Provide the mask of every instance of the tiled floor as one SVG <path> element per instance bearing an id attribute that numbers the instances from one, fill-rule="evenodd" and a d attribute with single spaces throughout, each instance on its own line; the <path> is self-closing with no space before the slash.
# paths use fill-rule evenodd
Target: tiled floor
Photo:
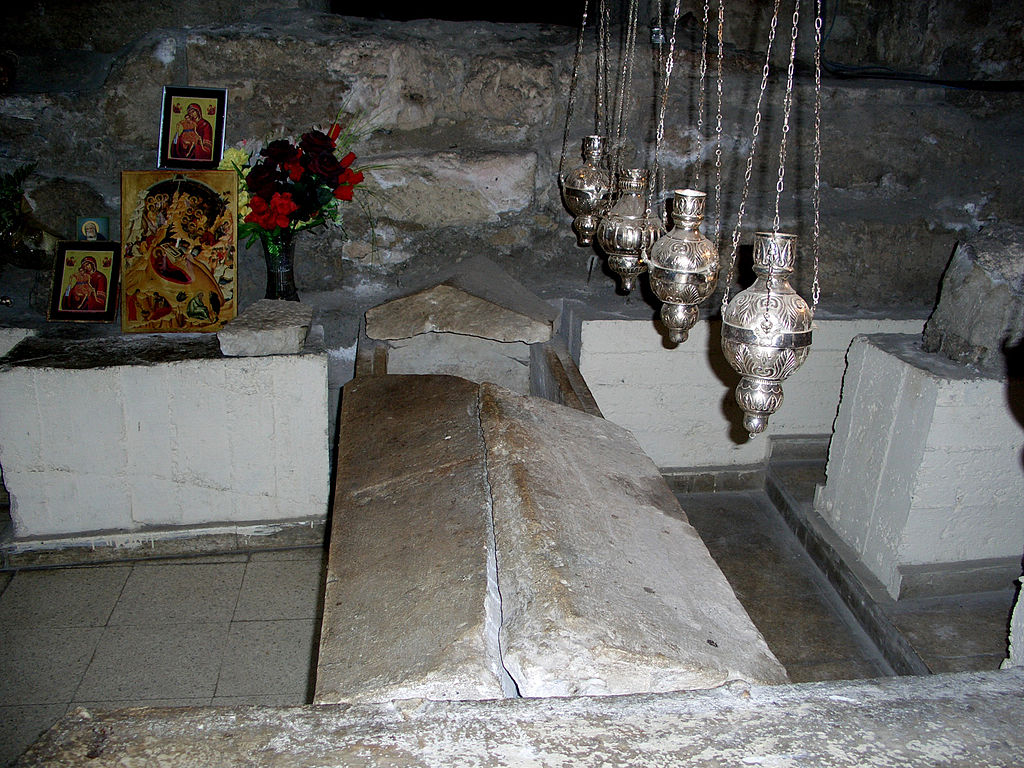
<path id="1" fill-rule="evenodd" d="M 232 704 L 301 704 L 309 701 L 319 635 L 324 558 L 322 549 L 296 549 L 169 561 L 154 560 L 99 566 L 30 570 L 0 574 L 0 766 L 6 765 L 68 709 L 80 706 L 95 708 L 134 706 Z"/>

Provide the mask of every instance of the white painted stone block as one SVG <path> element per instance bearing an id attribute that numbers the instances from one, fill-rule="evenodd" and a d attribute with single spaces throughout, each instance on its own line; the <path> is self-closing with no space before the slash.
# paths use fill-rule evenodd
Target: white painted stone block
<path id="1" fill-rule="evenodd" d="M 688 341 L 673 349 L 666 348 L 654 325 L 648 320 L 583 320 L 580 335 L 580 369 L 605 417 L 630 430 L 660 468 L 749 465 L 766 461 L 769 440 L 757 438 L 750 440 L 740 424 L 742 416 L 733 399 L 736 377 L 720 351 L 720 322 L 701 321 L 691 330 Z M 847 349 L 854 336 L 867 332 L 919 333 L 924 322 L 919 319 L 816 319 L 812 348 L 806 363 L 783 383 L 785 403 L 769 420 L 768 434 L 781 435 L 830 434 L 837 414 Z"/>
<path id="2" fill-rule="evenodd" d="M 149 529 L 155 526 L 194 526 L 227 521 L 250 522 L 324 518 L 329 490 L 329 459 L 326 354 L 223 358 L 210 348 L 209 339 L 136 338 L 54 344 L 53 340 L 29 340 L 40 346 L 34 361 L 9 360 L 0 369 L 0 460 L 11 499 L 16 539 L 66 537 L 92 531 Z M 106 360 L 107 345 L 115 352 L 108 367 L 84 367 L 74 360 L 73 344 L 86 344 L 82 359 Z M 154 360 L 147 344 L 162 346 L 161 356 Z"/>
<path id="3" fill-rule="evenodd" d="M 1024 475 L 1020 467 L 1024 430 L 1016 421 L 1006 403 L 1003 382 L 981 376 L 976 370 L 921 351 L 919 336 L 885 334 L 857 337 L 851 347 L 843 394 L 829 456 L 826 485 L 818 490 L 815 509 L 879 579 L 894 598 L 899 596 L 902 582 L 901 567 L 1020 557 L 1024 549 Z"/>

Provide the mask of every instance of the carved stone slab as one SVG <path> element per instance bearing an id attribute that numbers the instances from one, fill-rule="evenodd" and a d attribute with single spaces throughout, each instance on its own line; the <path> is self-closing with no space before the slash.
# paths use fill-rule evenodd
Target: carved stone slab
<path id="1" fill-rule="evenodd" d="M 345 386 L 342 397 L 341 435 L 315 699 L 317 703 L 377 701 L 415 697 L 434 699 L 482 699 L 503 697 L 496 648 L 489 647 L 489 638 L 496 640 L 497 607 L 488 603 L 489 502 L 483 444 L 479 426 L 477 386 L 466 380 L 444 376 L 371 376 L 356 378 Z"/>
<path id="2" fill-rule="evenodd" d="M 483 384 L 481 418 L 487 447 L 502 611 L 500 642 L 503 663 L 524 697 L 598 695 L 709 688 L 737 679 L 761 683 L 785 683 L 787 675 L 740 604 L 658 471 L 629 432 L 605 420 L 539 399 L 514 395 L 493 385 Z"/>

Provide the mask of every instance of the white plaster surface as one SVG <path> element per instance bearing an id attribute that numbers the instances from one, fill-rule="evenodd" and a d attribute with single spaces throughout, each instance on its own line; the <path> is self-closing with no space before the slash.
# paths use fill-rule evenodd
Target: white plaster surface
<path id="1" fill-rule="evenodd" d="M 278 357 L 197 359 L 157 364 L 78 369 L 21 366 L 0 368 L 0 459 L 9 493 L 16 537 L 64 536 L 80 532 L 247 521 L 321 518 L 326 515 L 329 480 L 326 355 L 308 354 Z"/>
<path id="2" fill-rule="evenodd" d="M 666 468 L 757 464 L 766 460 L 770 441 L 761 437 L 750 440 L 742 426 L 742 415 L 734 400 L 734 390 L 738 377 L 723 358 L 720 347 L 720 322 L 701 321 L 690 331 L 689 340 L 673 349 L 665 347 L 652 322 L 643 320 L 583 320 L 581 332 L 580 369 L 605 417 L 631 431 L 658 467 Z M 768 435 L 830 434 L 838 407 L 847 348 L 856 334 L 885 332 L 921 333 L 922 319 L 867 319 L 816 319 L 811 350 L 806 363 L 783 384 L 785 400 L 780 410 L 769 419 Z"/>
<path id="3" fill-rule="evenodd" d="M 1024 432 L 1007 407 L 1004 381 L 983 377 L 974 370 L 922 351 L 917 336 L 875 335 L 855 338 L 850 350 L 842 400 L 829 455 L 826 484 L 818 490 L 815 509 L 896 598 L 901 590 L 900 566 L 945 563 L 1019 556 L 1024 550 L 1024 477 L 1020 465 Z"/>

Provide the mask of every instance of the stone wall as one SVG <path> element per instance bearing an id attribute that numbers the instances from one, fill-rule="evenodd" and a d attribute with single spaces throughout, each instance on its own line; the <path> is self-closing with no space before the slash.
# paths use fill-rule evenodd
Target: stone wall
<path id="1" fill-rule="evenodd" d="M 145 11 L 113 1 L 67 9 L 63 3 L 33 2 L 15 14 L 0 39 L 19 61 L 14 89 L 0 98 L 0 171 L 34 160 L 39 165 L 26 186 L 35 217 L 60 237 L 71 237 L 76 215 L 108 215 L 117 233 L 120 170 L 154 167 L 162 86 L 223 86 L 229 91 L 227 143 L 293 133 L 330 121 L 339 107 L 371 114 L 376 131 L 357 147 L 361 163 L 386 166 L 369 174 L 376 227 L 372 235 L 359 208 L 350 209 L 347 239 L 336 231 L 305 234 L 299 244 L 298 282 L 304 300 L 314 305 L 336 360 L 350 357 L 358 319 L 366 308 L 435 281 L 447 265 L 473 255 L 487 255 L 544 299 L 571 297 L 593 305 L 618 301 L 612 281 L 588 264 L 595 252 L 576 246 L 556 185 L 577 32 L 572 27 L 435 21 L 373 21 L 331 14 L 312 3 L 266 0 L 242 11 L 214 0 L 173 11 L 158 6 Z M 931 309 L 943 270 L 959 238 L 996 221 L 1022 222 L 1017 196 L 1024 180 L 1021 97 L 1016 93 L 944 89 L 905 81 L 826 79 L 823 89 L 821 282 L 823 307 Z M 736 222 L 763 58 L 765 20 L 757 3 L 729 6 L 724 84 L 721 217 L 710 200 L 709 229 L 721 222 L 724 258 Z M 689 16 L 680 29 L 660 162 L 668 189 L 696 184 L 695 171 L 714 179 L 714 147 L 695 139 L 699 37 Z M 812 278 L 811 157 L 813 81 L 798 70 L 780 226 L 802 235 L 803 254 L 794 284 L 807 296 Z M 764 108 L 739 254 L 742 280 L 753 230 L 772 226 L 784 72 L 776 68 Z M 32 271 L 3 264 L 0 291 L 16 298 L 14 308 L 0 308 L 0 325 L 41 325 L 45 281 Z M 925 19 L 929 45 L 917 48 L 917 60 L 891 63 L 923 66 L 932 49 L 960 50 L 961 41 L 941 49 L 942 33 L 984 42 L 1001 16 L 995 12 L 950 26 L 923 12 L 903 29 L 907 36 Z M 847 62 L 873 28 L 878 56 L 902 47 L 866 22 L 867 8 L 855 3 L 831 28 L 829 54 Z M 650 134 L 649 57 L 642 34 L 627 125 L 634 147 Z M 568 168 L 577 162 L 580 136 L 592 132 L 593 38 L 588 35 L 568 150 Z M 262 296 L 262 267 L 257 252 L 242 249 L 239 274 L 241 307 Z M 1012 44 L 988 66 L 991 76 L 1008 77 L 1018 68 Z M 777 52 L 787 45 L 788 17 L 780 24 Z M 805 13 L 800 35 L 809 40 L 810 20 Z M 644 162 L 640 150 L 624 164 Z"/>

